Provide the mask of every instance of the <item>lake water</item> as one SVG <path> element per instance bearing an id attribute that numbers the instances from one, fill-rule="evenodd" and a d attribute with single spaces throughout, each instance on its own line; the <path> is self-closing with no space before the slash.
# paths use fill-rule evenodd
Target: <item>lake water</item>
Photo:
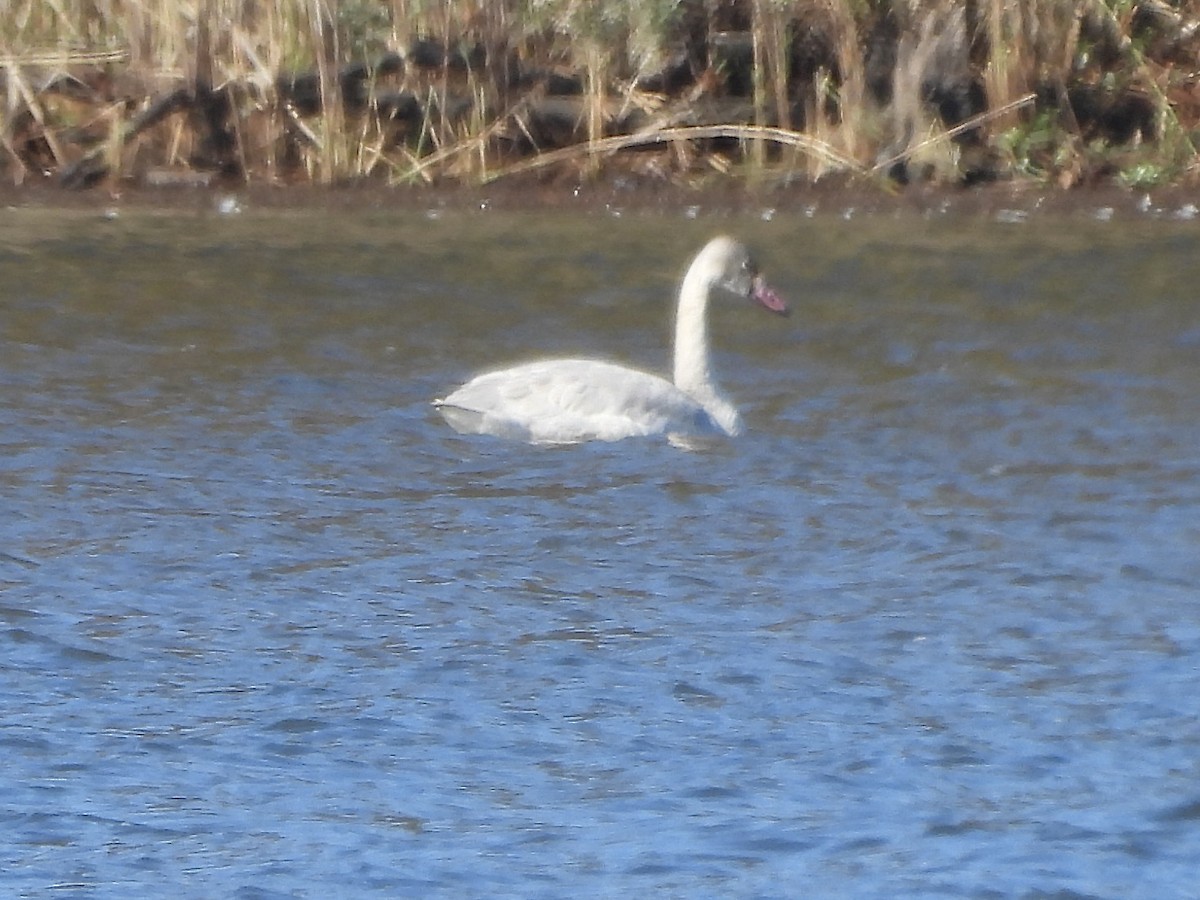
<path id="1" fill-rule="evenodd" d="M 1200 223 L 1076 218 L 1012 221 L 667 214 L 245 212 L 240 215 L 95 214 L 0 211 L 0 704 L 0 894 L 35 897 L 564 897 L 1196 897 L 1200 834 Z M 673 288 L 691 253 L 718 230 L 744 236 L 795 313 L 784 321 L 732 302 L 713 309 L 717 373 L 746 419 L 745 436 L 700 454 L 653 441 L 543 449 L 454 434 L 428 404 L 480 369 L 546 354 L 592 354 L 665 370 Z"/>

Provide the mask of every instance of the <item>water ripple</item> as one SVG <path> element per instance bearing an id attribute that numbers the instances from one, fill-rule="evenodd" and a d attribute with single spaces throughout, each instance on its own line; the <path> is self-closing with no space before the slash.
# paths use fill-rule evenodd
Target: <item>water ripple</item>
<path id="1" fill-rule="evenodd" d="M 1200 404 L 1193 333 L 1194 236 L 1162 220 L 1113 236 L 1111 226 L 1055 228 L 1044 222 L 927 225 L 755 216 L 741 225 L 802 311 L 782 328 L 732 307 L 714 311 L 719 369 L 750 424 L 737 444 L 698 454 L 646 442 L 547 451 L 449 434 L 427 401 L 473 368 L 522 354 L 611 350 L 639 365 L 663 366 L 664 300 L 676 271 L 650 264 L 647 246 L 682 260 L 711 222 L 500 220 L 496 217 L 310 223 L 275 241 L 273 222 L 254 211 L 207 225 L 123 216 L 102 234 L 64 222 L 22 226 L 22 254 L 0 262 L 16 315 L 0 367 L 0 481 L 7 499 L 0 564 L 0 695 L 7 711 L 0 884 L 12 895 L 129 896 L 170 884 L 193 896 L 592 894 L 883 896 L 1186 896 L 1199 850 L 1197 693 Z"/>

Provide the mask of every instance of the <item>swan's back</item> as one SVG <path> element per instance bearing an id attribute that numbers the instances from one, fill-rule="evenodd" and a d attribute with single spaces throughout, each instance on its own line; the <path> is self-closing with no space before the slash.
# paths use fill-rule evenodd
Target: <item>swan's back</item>
<path id="1" fill-rule="evenodd" d="M 435 404 L 450 425 L 460 433 L 487 434 L 535 443 L 573 443 L 590 440 L 613 441 L 636 436 L 661 435 L 708 435 L 725 433 L 699 403 L 661 376 L 605 362 L 582 359 L 565 359 L 534 362 L 480 375 Z"/>

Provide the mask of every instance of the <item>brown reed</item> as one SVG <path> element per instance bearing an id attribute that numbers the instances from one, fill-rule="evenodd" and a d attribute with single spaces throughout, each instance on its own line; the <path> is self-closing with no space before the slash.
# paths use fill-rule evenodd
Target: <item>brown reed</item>
<path id="1" fill-rule="evenodd" d="M 666 143 L 674 150 L 665 163 L 682 175 L 700 159 L 757 180 L 775 171 L 802 171 L 814 179 L 832 172 L 863 172 L 933 154 L 935 178 L 957 178 L 959 141 L 968 132 L 991 144 L 1003 170 L 1077 181 L 1090 167 L 1152 165 L 1165 174 L 1196 171 L 1193 129 L 1200 112 L 1177 104 L 1190 74 L 1175 64 L 1194 29 L 1186 9 L 1144 0 L 1114 4 L 1096 0 L 987 0 L 983 3 L 832 0 L 268 0 L 9 0 L 0 21 L 0 170 L 16 182 L 43 168 L 63 171 L 90 160 L 111 179 L 133 178 L 148 168 L 216 165 L 247 180 L 306 179 L 325 184 L 381 175 L 394 182 L 448 179 L 475 183 L 552 164 L 577 165 L 585 178 L 618 163 L 613 149 Z M 1079 90 L 1100 84 L 1142 97 L 1147 105 L 1136 141 L 1111 136 L 1076 109 Z M 538 125 L 548 74 L 557 71 L 578 77 L 580 100 L 573 145 L 548 147 Z M 968 111 L 968 124 L 942 121 L 928 94 L 930 82 L 951 77 L 980 82 L 986 106 Z M 867 89 L 869 35 L 889 16 L 899 31 L 889 97 Z M 747 106 L 736 93 L 737 66 L 715 52 L 714 36 L 743 29 L 750 51 Z M 1021 135 L 1050 116 L 1058 149 L 1035 167 L 1013 155 L 1034 144 Z M 363 76 L 363 99 L 346 88 L 345 73 L 354 63 L 372 66 L 388 52 L 404 57 L 403 70 Z M 682 56 L 691 60 L 691 81 L 666 90 L 651 84 Z M 314 75 L 319 99 L 306 106 L 289 93 L 287 78 Z M 417 120 L 400 120 L 377 99 L 383 96 L 407 96 L 419 111 Z M 440 61 L 421 62 L 415 50 L 422 41 L 444 53 Z M 829 48 L 826 56 L 799 64 L 798 54 L 810 44 Z M 188 99 L 154 116 L 155 105 L 180 89 Z"/>

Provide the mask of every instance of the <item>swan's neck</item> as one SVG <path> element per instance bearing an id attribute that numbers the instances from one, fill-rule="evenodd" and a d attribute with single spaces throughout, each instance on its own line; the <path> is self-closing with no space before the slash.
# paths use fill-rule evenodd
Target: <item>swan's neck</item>
<path id="1" fill-rule="evenodd" d="M 735 434 L 741 429 L 737 411 L 720 393 L 712 376 L 710 358 L 707 313 L 709 295 L 713 280 L 707 266 L 694 264 L 685 275 L 680 291 L 676 316 L 674 355 L 674 382 L 676 387 L 700 403 L 726 432 Z"/>
<path id="2" fill-rule="evenodd" d="M 707 319 L 707 309 L 711 279 L 701 267 L 693 265 L 685 276 L 680 289 L 676 317 L 674 351 L 674 381 L 677 388 L 695 397 L 714 390 L 711 373 Z"/>

